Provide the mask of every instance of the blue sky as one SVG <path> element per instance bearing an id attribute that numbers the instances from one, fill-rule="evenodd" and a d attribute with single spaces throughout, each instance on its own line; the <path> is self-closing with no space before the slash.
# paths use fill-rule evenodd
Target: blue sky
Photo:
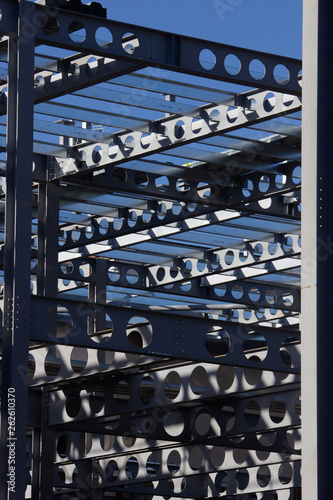
<path id="1" fill-rule="evenodd" d="M 186 35 L 277 54 L 294 57 L 301 58 L 302 28 L 302 0 L 139 0 L 99 0 L 108 10 L 108 18 Z"/>

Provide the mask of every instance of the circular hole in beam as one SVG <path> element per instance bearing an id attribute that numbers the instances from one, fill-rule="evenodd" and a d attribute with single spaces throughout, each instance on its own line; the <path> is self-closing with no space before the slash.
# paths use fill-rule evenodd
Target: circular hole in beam
<path id="1" fill-rule="evenodd" d="M 139 46 L 139 41 L 138 36 L 137 38 L 135 34 L 128 32 L 123 35 L 122 40 L 122 47 L 127 54 L 132 55 L 133 55 L 136 50 Z"/>
<path id="2" fill-rule="evenodd" d="M 217 357 L 224 356 L 228 353 L 230 345 L 230 338 L 228 332 L 224 329 L 219 326 L 214 326 L 207 331 L 205 338 L 205 347 L 209 354 L 216 358 Z"/>
<path id="3" fill-rule="evenodd" d="M 249 72 L 252 78 L 256 80 L 262 80 L 264 77 L 266 73 L 266 69 L 264 64 L 258 59 L 254 59 L 250 62 L 249 67 Z"/>
<path id="4" fill-rule="evenodd" d="M 113 40 L 113 38 L 112 34 L 108 28 L 101 26 L 96 30 L 95 37 L 96 42 L 100 47 L 104 48 L 108 48 L 111 44 Z"/>
<path id="5" fill-rule="evenodd" d="M 236 75 L 240 72 L 241 68 L 241 63 L 238 57 L 233 54 L 229 54 L 225 57 L 224 61 L 224 65 L 227 72 L 232 75 Z"/>
<path id="6" fill-rule="evenodd" d="M 84 26 L 81 22 L 77 21 L 73 21 L 69 26 L 68 31 L 69 36 L 72 41 L 76 43 L 82 43 L 85 41 L 86 37 L 86 30 Z"/>
<path id="7" fill-rule="evenodd" d="M 200 52 L 199 57 L 199 61 L 202 68 L 206 70 L 212 70 L 215 66 L 217 61 L 216 58 L 215 54 L 209 49 L 204 49 Z"/>
<path id="8" fill-rule="evenodd" d="M 148 346 L 151 342 L 153 337 L 153 330 L 152 326 L 146 318 L 137 316 L 132 318 L 129 322 L 127 326 L 127 337 L 131 344 L 135 347 L 140 348 L 144 348 Z"/>
<path id="9" fill-rule="evenodd" d="M 290 73 L 288 69 L 285 65 L 279 64 L 277 65 L 276 65 L 273 71 L 273 76 L 276 82 L 281 85 L 285 85 L 289 82 L 290 78 Z"/>

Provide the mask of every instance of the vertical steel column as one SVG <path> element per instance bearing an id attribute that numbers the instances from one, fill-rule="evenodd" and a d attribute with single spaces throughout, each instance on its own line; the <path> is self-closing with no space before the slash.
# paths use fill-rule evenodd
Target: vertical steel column
<path id="1" fill-rule="evenodd" d="M 32 443 L 32 471 L 31 484 L 31 496 L 32 500 L 39 500 L 39 474 L 41 458 L 41 431 L 40 426 L 34 426 L 33 430 Z"/>
<path id="2" fill-rule="evenodd" d="M 38 209 L 38 238 L 37 281 L 37 291 L 38 295 L 50 297 L 57 297 L 58 273 L 58 243 L 59 221 L 59 183 L 46 181 L 39 184 Z M 34 481 L 32 485 L 32 499 L 37 500 L 47 498 L 51 498 L 53 494 L 53 472 L 54 450 L 55 446 L 54 439 L 54 431 L 48 428 L 46 424 L 48 408 L 48 395 L 47 390 L 43 392 L 43 415 L 41 415 L 41 421 L 39 451 L 39 457 L 35 456 L 33 462 Z"/>
<path id="3" fill-rule="evenodd" d="M 48 399 L 48 393 L 46 389 L 43 393 L 42 406 L 43 404 L 42 414 L 42 423 L 40 437 L 40 457 L 39 480 L 39 484 L 33 484 L 33 493 L 32 500 L 42 500 L 46 498 L 52 498 L 53 494 L 53 484 L 54 478 L 53 474 L 54 470 L 54 457 L 55 443 L 54 430 L 47 427 Z"/>
<path id="4" fill-rule="evenodd" d="M 37 291 L 38 295 L 53 297 L 57 297 L 58 273 L 58 243 L 59 221 L 59 183 L 41 182 L 39 186 L 38 207 L 38 248 L 37 271 Z"/>
<path id="5" fill-rule="evenodd" d="M 106 260 L 102 259 L 96 259 L 95 264 L 95 278 L 94 282 L 89 284 L 89 302 L 93 304 L 106 304 L 106 296 L 107 280 L 108 264 Z M 88 327 L 91 334 L 104 330 L 106 326 L 105 321 L 105 315 L 97 306 L 96 310 L 95 315 L 91 315 Z"/>
<path id="6" fill-rule="evenodd" d="M 303 49 L 303 77 L 302 188 L 302 379 L 302 451 L 303 455 L 302 472 L 302 500 L 319 500 L 333 498 L 333 483 L 332 479 L 333 463 L 333 400 L 332 396 L 333 384 L 333 342 L 332 321 L 333 299 L 333 235 L 332 230 L 333 194 L 332 124 L 333 114 L 332 91 L 333 38 L 331 28 L 333 24 L 332 3 L 328 0 L 304 0 Z"/>
<path id="7" fill-rule="evenodd" d="M 34 6 L 31 2 L 18 1 L 18 36 L 8 38 L 8 97 L 7 120 L 7 158 L 5 232 L 4 308 L 4 326 L 2 360 L 1 446 L 0 499 L 22 500 L 25 496 L 26 472 L 26 448 L 28 393 L 26 376 L 28 371 L 30 279 L 31 249 L 31 220 L 33 116 L 34 45 L 34 36 L 30 29 Z M 15 427 L 9 430 L 8 407 L 8 390 L 15 395 L 16 406 Z M 12 475 L 14 486 L 8 491 L 8 442 L 12 444 L 11 456 L 14 457 Z"/>

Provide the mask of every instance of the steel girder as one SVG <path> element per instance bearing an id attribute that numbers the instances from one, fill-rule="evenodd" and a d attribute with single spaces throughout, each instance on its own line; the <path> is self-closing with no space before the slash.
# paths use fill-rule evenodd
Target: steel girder
<path id="1" fill-rule="evenodd" d="M 211 302 L 238 304 L 245 304 L 254 308 L 269 308 L 273 305 L 277 309 L 288 310 L 296 312 L 300 312 L 300 298 L 298 289 L 281 285 L 275 286 L 273 291 L 270 284 L 264 284 L 252 282 L 245 279 L 237 280 L 226 281 L 221 285 L 211 286 L 202 279 L 208 274 L 203 272 L 207 265 L 212 267 L 211 274 L 223 272 L 221 264 L 215 261 L 202 261 L 196 260 L 197 267 L 201 267 L 201 273 L 196 276 L 186 264 L 189 260 L 178 261 L 174 267 L 160 266 L 142 266 L 111 261 L 106 259 L 100 260 L 97 264 L 95 259 L 78 258 L 66 262 L 59 266 L 58 276 L 61 281 L 58 286 L 60 292 L 66 292 L 76 285 L 81 287 L 83 283 L 94 283 L 104 279 L 105 283 L 104 297 L 107 293 L 107 286 L 118 287 L 134 290 L 147 290 L 164 294 L 181 295 L 194 298 L 195 297 L 209 300 Z M 159 284 L 151 274 L 172 276 L 168 282 L 165 280 Z M 92 272 L 83 277 L 83 270 L 88 266 Z"/>
<path id="2" fill-rule="evenodd" d="M 213 497 L 218 496 L 222 493 L 226 494 L 231 493 L 235 494 L 256 492 L 259 486 L 264 491 L 285 489 L 285 484 L 289 483 L 290 487 L 300 486 L 300 461 L 267 465 L 265 469 L 261 467 L 237 467 L 233 470 L 228 468 L 226 463 L 223 473 L 198 472 L 194 475 L 189 474 L 185 477 L 168 471 L 165 475 L 165 479 L 160 478 L 162 474 L 156 474 L 157 478 L 142 478 L 140 481 L 139 462 L 135 455 L 129 459 L 123 457 L 121 461 L 103 459 L 97 460 L 89 464 L 74 461 L 71 466 L 62 465 L 58 467 L 58 472 L 55 476 L 55 483 L 58 487 L 64 486 L 76 488 L 80 487 L 80 481 L 72 480 L 73 472 L 77 472 L 79 477 L 88 476 L 87 481 L 88 485 L 95 482 L 95 488 L 107 488 L 111 482 L 113 492 L 125 487 L 126 491 L 145 492 L 155 492 L 166 495 L 170 493 L 174 496 L 184 498 L 202 498 L 207 496 L 209 490 Z M 177 468 L 178 464 L 169 463 L 169 469 Z M 136 482 L 135 486 L 130 487 L 131 482 Z M 229 482 L 234 484 L 229 486 Z"/>
<path id="3" fill-rule="evenodd" d="M 220 78 L 225 81 L 263 88 L 280 89 L 295 95 L 299 95 L 301 91 L 299 82 L 301 67 L 300 61 L 290 58 L 282 57 L 197 39 L 181 36 L 79 13 L 63 10 L 60 3 L 52 4 L 47 2 L 46 6 L 35 4 L 32 18 L 25 32 L 26 37 L 35 36 L 37 42 L 82 52 L 90 53 L 131 62 L 138 60 L 145 64 L 210 78 Z M 17 10 L 10 0 L 4 0 L 0 29 L 3 33 L 16 32 L 16 28 L 14 20 L 17 15 Z M 256 72 L 251 71 L 250 62 L 255 59 L 259 59 L 266 69 L 259 79 Z M 226 57 L 230 54 L 236 55 L 238 68 L 230 69 Z M 212 52 L 215 60 L 207 64 L 201 54 L 206 50 Z M 279 77 L 277 65 L 287 66 L 288 76 L 284 78 Z M 109 32 L 107 41 L 97 31 L 102 27 L 106 28 Z"/>
<path id="4" fill-rule="evenodd" d="M 252 367 L 254 363 L 259 363 L 260 368 L 286 372 L 297 373 L 299 364 L 297 349 L 300 331 L 258 326 L 237 325 L 232 322 L 226 322 L 201 318 L 182 318 L 176 315 L 146 311 L 125 308 L 115 306 L 80 302 L 62 299 L 57 300 L 46 297 L 32 297 L 31 310 L 31 340 L 42 342 L 61 343 L 87 347 L 96 347 L 97 342 L 99 349 L 108 349 L 139 354 L 186 359 L 196 361 L 203 361 Z M 284 350 L 284 346 L 296 349 L 295 360 L 291 368 L 288 357 L 285 361 L 279 353 Z M 195 334 L 196 344 L 190 341 Z M 88 323 L 93 320 L 93 330 Z M 98 315 L 102 320 L 98 326 Z M 159 332 L 156 336 L 155 331 Z"/>
<path id="5" fill-rule="evenodd" d="M 94 377 L 103 372 L 106 379 L 117 374 L 130 374 L 138 369 L 155 370 L 157 365 L 162 371 L 162 367 L 170 371 L 165 373 L 163 385 L 166 397 L 170 386 L 170 393 L 168 397 L 173 396 L 178 397 L 181 392 L 185 391 L 184 385 L 184 377 L 191 378 L 191 374 L 196 372 L 209 374 L 209 378 L 216 378 L 216 382 L 210 386 L 208 382 L 202 392 L 210 397 L 216 397 L 221 389 L 226 393 L 230 390 L 234 393 L 241 392 L 258 391 L 268 386 L 288 384 L 295 386 L 299 386 L 299 375 L 285 374 L 262 371 L 260 368 L 246 367 L 217 366 L 213 364 L 193 364 L 189 367 L 181 361 L 175 364 L 167 359 L 161 360 L 160 358 L 98 350 L 91 348 L 76 347 L 65 345 L 42 347 L 37 346 L 30 350 L 30 363 L 28 375 L 30 387 L 51 386 L 73 378 L 78 378 L 82 376 L 86 379 Z M 284 346 L 283 355 L 288 357 L 288 348 Z M 197 366 L 202 367 L 195 372 Z M 291 360 L 292 350 L 289 355 Z"/>
<path id="6" fill-rule="evenodd" d="M 142 68 L 142 65 L 135 65 L 127 63 L 123 61 L 109 60 L 102 58 L 97 58 L 95 64 L 89 64 L 90 56 L 84 56 L 76 58 L 61 59 L 54 69 L 54 74 L 49 70 L 36 72 L 34 76 L 34 104 L 47 101 L 72 92 L 109 80 Z M 6 107 L 4 101 L 0 105 L 0 115 L 6 114 Z M 0 86 L 0 91 L 5 95 L 7 84 Z"/>
<path id="7" fill-rule="evenodd" d="M 77 153 L 72 160 L 55 158 L 50 163 L 50 178 L 59 178 L 75 174 L 86 170 L 93 171 L 115 163 L 118 164 L 157 152 L 168 150 L 178 146 L 210 137 L 222 132 L 229 132 L 250 124 L 273 117 L 281 116 L 286 111 L 300 111 L 301 101 L 297 98 L 292 99 L 280 93 L 271 94 L 272 98 L 266 91 L 249 93 L 241 96 L 245 104 L 239 106 L 235 103 L 230 103 L 230 99 L 224 104 L 200 107 L 193 114 L 198 117 L 195 121 L 191 116 L 175 117 L 169 117 L 153 122 L 140 125 L 141 131 L 121 132 L 108 137 L 109 143 L 104 142 L 99 144 L 83 146 L 78 145 L 75 149 Z M 229 166 L 231 176 L 234 170 L 242 169 L 242 163 L 230 156 L 222 160 Z M 263 149 L 259 143 L 256 149 L 261 153 Z M 107 119 L 98 119 L 107 125 Z M 218 156 L 216 163 L 220 163 L 222 157 Z M 245 160 L 244 168 L 248 168 L 248 161 Z M 212 177 L 215 182 L 214 173 Z"/>
<path id="8" fill-rule="evenodd" d="M 269 199 L 268 206 L 270 214 L 288 217 L 300 217 L 298 192 L 300 188 L 300 179 L 296 176 L 301 167 L 293 162 L 280 167 L 280 173 L 272 173 L 252 172 L 240 179 L 233 173 L 241 166 L 240 156 L 236 156 L 231 166 L 229 157 L 225 167 L 217 167 L 199 172 L 195 168 L 195 172 L 188 171 L 183 173 L 182 177 L 174 176 L 171 170 L 167 175 L 148 174 L 135 170 L 117 167 L 111 168 L 99 175 L 77 180 L 77 184 L 89 189 L 97 189 L 102 185 L 111 192 L 127 192 L 135 194 L 144 193 L 151 198 L 160 200 L 162 196 L 170 200 L 182 202 L 195 203 L 199 206 L 209 203 L 211 206 L 236 208 L 255 213 L 265 213 L 265 200 Z M 249 160 L 245 165 L 248 170 L 257 169 Z M 208 177 L 206 184 L 201 182 L 199 175 Z M 282 198 L 289 193 L 294 194 L 292 198 Z"/>

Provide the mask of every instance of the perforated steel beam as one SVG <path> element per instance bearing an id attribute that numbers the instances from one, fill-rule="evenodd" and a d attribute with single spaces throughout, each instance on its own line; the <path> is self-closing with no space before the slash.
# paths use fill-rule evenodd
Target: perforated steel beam
<path id="1" fill-rule="evenodd" d="M 298 427 L 279 427 L 275 430 L 267 432 L 248 432 L 240 434 L 218 435 L 201 435 L 187 423 L 187 419 L 198 416 L 198 408 L 190 409 L 185 406 L 177 410 L 166 408 L 161 408 L 154 413 L 148 413 L 142 416 L 123 414 L 119 417 L 112 417 L 87 421 L 68 422 L 61 424 L 61 429 L 64 433 L 71 432 L 87 433 L 81 437 L 89 439 L 90 434 L 98 435 L 123 436 L 126 442 L 132 443 L 137 438 L 147 439 L 147 445 L 150 446 L 155 439 L 157 446 L 181 444 L 186 445 L 198 445 L 223 447 L 238 450 L 241 454 L 241 450 L 256 450 L 257 452 L 285 454 L 292 455 L 298 458 L 301 454 L 300 447 L 301 434 Z M 232 413 L 224 413 L 224 419 L 232 418 Z"/>
<path id="2" fill-rule="evenodd" d="M 66 464 L 74 460 L 108 459 L 123 462 L 123 456 L 127 462 L 133 453 L 138 456 L 142 465 L 141 478 L 145 472 L 144 462 L 148 473 L 166 473 L 169 454 L 174 450 L 178 453 L 173 453 L 170 458 L 176 455 L 181 471 L 172 470 L 178 476 L 184 474 L 186 468 L 192 476 L 194 471 L 215 470 L 221 468 L 222 464 L 228 469 L 235 468 L 239 465 L 259 465 L 262 461 L 262 454 L 252 450 L 228 449 L 222 446 L 207 446 L 203 444 L 201 449 L 196 445 L 180 445 L 171 442 L 148 440 L 142 437 L 133 438 L 129 435 L 119 436 L 106 433 L 99 436 L 87 434 L 83 437 L 81 433 L 73 431 L 60 431 L 55 432 L 55 441 L 54 460 L 55 464 Z M 299 460 L 299 455 L 289 455 L 269 452 L 268 463 L 280 463 Z M 193 468 L 194 463 L 201 465 Z M 79 448 L 81 457 L 77 457 Z M 127 467 L 125 463 L 123 470 Z M 144 450 L 147 446 L 148 451 Z M 200 458 L 203 459 L 200 464 Z"/>
<path id="3" fill-rule="evenodd" d="M 176 259 L 178 269 L 158 266 L 149 266 L 147 270 L 147 287 L 152 287 L 161 286 L 198 277 L 204 277 L 212 275 L 212 283 L 215 277 L 218 285 L 218 279 L 223 277 L 221 274 L 227 271 L 235 271 L 235 273 L 243 268 L 250 268 L 264 262 L 270 262 L 289 257 L 300 255 L 299 239 L 297 235 L 283 235 L 284 243 L 277 242 L 273 243 L 258 241 L 245 242 L 245 249 L 226 249 L 207 251 L 206 256 L 206 263 L 190 257 L 186 259 Z M 285 242 L 290 241 L 288 245 Z"/>
<path id="4" fill-rule="evenodd" d="M 165 481 L 157 486 L 156 490 L 148 487 L 151 485 L 138 485 L 128 486 L 127 491 L 132 492 L 138 492 L 145 494 L 152 492 L 166 496 L 171 496 L 185 498 L 206 498 L 215 499 L 221 496 L 230 495 L 240 500 L 248 495 L 255 493 L 264 495 L 268 494 L 268 499 L 273 498 L 270 494 L 277 495 L 281 489 L 285 491 L 285 486 L 281 484 L 278 478 L 281 476 L 280 465 L 275 464 L 266 468 L 257 467 L 249 468 L 247 474 L 242 467 L 237 470 L 222 472 L 215 474 L 209 474 L 199 482 L 197 476 L 191 476 L 187 479 L 177 482 L 175 480 Z M 291 463 L 291 471 L 293 479 L 289 483 L 291 488 L 296 487 L 300 485 L 300 461 Z M 115 491 L 121 491 L 121 487 L 118 486 Z"/>
<path id="5" fill-rule="evenodd" d="M 90 245 L 93 253 L 93 243 L 104 242 L 107 240 L 112 240 L 115 247 L 125 244 L 126 236 L 132 235 L 132 240 L 128 240 L 128 244 L 134 244 L 135 240 L 135 234 L 133 234 L 133 223 L 135 222 L 136 231 L 147 234 L 137 237 L 137 242 L 162 237 L 164 231 L 165 236 L 168 232 L 171 234 L 179 232 L 182 227 L 185 231 L 186 224 L 186 220 L 189 219 L 189 223 L 207 225 L 205 221 L 201 222 L 193 217 L 200 216 L 209 218 L 209 213 L 214 211 L 214 208 L 203 206 L 196 207 L 191 204 L 175 205 L 167 201 L 159 202 L 155 201 L 143 201 L 142 215 L 132 218 L 131 210 L 114 208 L 117 217 L 105 217 L 98 223 L 95 218 L 91 218 L 90 225 L 78 226 L 73 224 L 71 229 L 60 229 L 59 242 L 58 251 L 63 252 L 59 260 L 66 260 L 73 255 L 64 255 L 68 250 Z M 107 251 L 107 245 L 100 247 L 100 251 Z M 52 230 L 58 233 L 58 227 L 53 227 Z M 231 213 L 228 218 L 237 216 L 237 215 Z M 124 219 L 124 214 L 129 216 Z M 87 222 L 87 216 L 83 219 Z M 98 247 L 95 248 L 98 254 Z"/>
<path id="6" fill-rule="evenodd" d="M 107 250 L 123 248 L 144 242 L 152 241 L 204 227 L 208 227 L 211 221 L 221 222 L 229 220 L 239 216 L 237 212 L 220 211 L 211 213 L 213 209 L 202 207 L 194 208 L 193 212 L 190 205 L 180 206 L 171 206 L 171 208 L 164 208 L 166 204 L 155 202 L 153 206 L 152 212 L 142 214 L 137 220 L 137 222 L 130 217 L 124 218 L 118 218 L 112 221 L 105 219 L 98 225 L 93 219 L 90 227 L 81 227 L 68 231 L 64 230 L 60 237 L 59 257 L 60 261 L 68 260 L 68 250 L 82 247 L 83 246 L 88 247 L 90 254 L 95 254 L 108 251 Z M 157 225 L 155 221 L 159 221 L 161 225 Z M 133 229 L 134 224 L 136 228 L 135 233 Z M 154 223 L 150 224 L 153 219 Z"/>
<path id="7" fill-rule="evenodd" d="M 137 26 L 60 9 L 58 3 L 51 6 L 36 5 L 31 27 L 38 42 L 82 52 L 86 52 L 123 60 L 130 62 L 142 62 L 149 65 L 210 78 L 218 78 L 227 81 L 255 87 L 269 88 L 299 95 L 301 90 L 299 83 L 301 64 L 299 60 L 221 44 L 163 32 Z M 0 31 L 9 32 L 16 29 L 10 17 L 6 15 L 9 10 L 12 16 L 16 14 L 9 0 L 3 0 L 4 12 L 0 25 Z M 258 80 L 258 73 L 252 70 L 250 62 L 255 59 L 261 61 L 265 68 Z M 239 65 L 239 71 L 235 74 L 234 68 L 230 69 L 227 56 L 232 54 L 237 58 L 232 64 Z M 98 29 L 103 26 L 108 29 L 110 33 L 107 38 L 99 36 Z M 85 29 L 85 34 L 76 36 L 75 30 Z"/>
<path id="8" fill-rule="evenodd" d="M 252 279 L 266 272 L 276 272 L 300 265 L 299 259 L 290 259 L 291 256 L 297 257 L 300 252 L 298 237 L 291 235 L 283 235 L 282 242 L 271 243 L 260 241 L 247 242 L 244 248 L 227 249 L 206 251 L 205 259 L 182 258 L 174 259 L 174 265 L 143 266 L 114 260 L 98 259 L 99 265 L 97 270 L 95 259 L 79 258 L 70 259 L 59 266 L 58 277 L 63 280 L 63 285 L 59 282 L 59 290 L 64 291 L 70 288 L 70 282 L 89 283 L 105 280 L 105 286 L 110 286 L 157 291 L 168 294 L 188 294 L 189 298 L 195 296 L 215 300 L 244 303 L 257 307 L 272 307 L 293 311 L 299 311 L 299 294 L 296 289 L 286 287 L 252 282 L 245 279 L 235 283 L 236 278 L 242 278 L 241 274 L 248 275 Z M 211 276 L 212 283 L 203 278 Z M 214 278 L 217 289 L 208 285 L 214 285 Z M 220 288 L 218 280 L 224 284 Z"/>
<path id="9" fill-rule="evenodd" d="M 173 497 L 194 498 L 207 498 L 207 490 L 210 489 L 212 495 L 219 497 L 221 493 L 229 494 L 261 492 L 284 489 L 287 481 L 290 487 L 300 486 L 300 460 L 266 465 L 264 470 L 261 466 L 244 466 L 240 467 L 235 464 L 233 469 L 225 465 L 222 472 L 201 472 L 200 467 L 196 474 L 189 474 L 184 477 L 178 472 L 177 468 L 185 472 L 181 456 L 178 451 L 174 450 L 175 458 L 169 453 L 170 458 L 164 474 L 154 472 L 154 468 L 141 477 L 143 464 L 139 463 L 138 458 L 143 460 L 148 457 L 122 457 L 118 460 L 99 459 L 81 462 L 76 461 L 71 465 L 63 465 L 59 467 L 61 474 L 56 470 L 54 483 L 58 487 L 62 487 L 67 483 L 67 488 L 74 488 L 83 487 L 80 480 L 71 480 L 74 464 L 80 476 L 88 478 L 85 483 L 87 488 L 95 482 L 95 488 L 108 488 L 112 491 L 117 491 L 127 485 L 126 491 L 138 491 L 146 494 L 152 491 Z M 63 478 L 62 482 L 59 477 Z M 188 465 L 187 469 L 191 469 Z"/>
<path id="10" fill-rule="evenodd" d="M 161 199 L 162 195 L 165 199 L 183 202 L 193 202 L 199 205 L 208 203 L 212 206 L 219 207 L 230 207 L 255 213 L 264 213 L 289 218 L 300 218 L 299 206 L 300 202 L 298 191 L 300 187 L 300 166 L 293 162 L 281 165 L 276 168 L 280 173 L 270 172 L 270 165 L 262 166 L 262 170 L 267 169 L 265 175 L 261 172 L 253 172 L 247 173 L 246 177 L 241 176 L 242 170 L 241 164 L 250 171 L 256 168 L 251 159 L 247 161 L 239 155 L 234 155 L 220 161 L 225 165 L 207 165 L 206 169 L 189 169 L 180 177 L 172 173 L 163 175 L 141 172 L 137 170 L 115 167 L 110 167 L 100 175 L 92 176 L 88 174 L 86 179 L 77 178 L 76 183 L 84 188 L 109 191 L 128 192 L 139 195 L 145 194 L 153 199 Z M 289 193 L 293 196 L 282 198 Z"/>
<path id="11" fill-rule="evenodd" d="M 31 368 L 29 372 L 29 387 L 49 386 L 69 380 L 74 379 L 83 379 L 101 374 L 106 377 L 115 373 L 130 372 L 138 367 L 149 370 L 157 364 L 162 365 L 169 362 L 160 358 L 144 356 L 129 355 L 125 353 L 110 351 L 102 351 L 92 348 L 83 348 L 64 345 L 53 346 L 32 347 L 29 352 Z"/>
<path id="12" fill-rule="evenodd" d="M 109 377 L 100 383 L 94 382 L 78 383 L 75 388 L 76 397 L 66 389 L 49 391 L 49 425 L 60 426 L 68 422 L 87 421 L 115 416 L 126 413 L 143 412 L 147 415 L 155 415 L 160 411 L 164 413 L 179 410 L 179 404 L 191 402 L 194 409 L 192 422 L 198 422 L 192 430 L 194 438 L 228 435 L 246 434 L 250 432 L 267 432 L 282 427 L 300 427 L 300 388 L 293 389 L 276 381 L 269 395 L 261 394 L 259 389 L 253 387 L 242 396 L 241 388 L 223 390 L 223 369 L 212 369 L 199 365 L 194 368 L 181 366 L 178 370 L 167 369 L 158 373 L 154 372 L 145 372 L 141 375 L 131 374 L 124 374 L 113 377 Z M 210 375 L 213 380 L 217 378 L 219 386 L 215 387 L 210 382 Z M 180 385 L 178 377 L 181 372 L 185 379 Z M 206 400 L 213 397 L 211 401 Z"/>
<path id="13" fill-rule="evenodd" d="M 69 300 L 55 300 L 44 297 L 31 297 L 31 339 L 46 342 L 75 345 L 85 347 L 96 347 L 132 353 L 216 363 L 230 364 L 250 367 L 257 361 L 259 368 L 276 371 L 298 373 L 299 359 L 298 348 L 299 332 L 294 329 L 239 325 L 229 322 L 199 318 L 180 318 L 174 315 L 145 311 L 144 318 L 141 309 L 120 307 L 98 304 L 90 304 Z M 104 316 L 106 331 L 88 333 L 87 324 L 89 319 L 98 313 Z M 281 348 L 290 345 L 295 351 L 295 367 L 290 367 L 289 361 L 285 362 L 279 354 Z M 252 352 L 258 347 L 258 354 L 252 359 Z M 191 341 L 195 333 L 196 343 Z M 111 331 L 110 317 L 114 326 Z"/>
<path id="14" fill-rule="evenodd" d="M 91 56 L 83 56 L 76 58 L 61 59 L 55 70 L 55 74 L 50 71 L 43 71 L 35 73 L 34 78 L 34 103 L 37 104 L 43 102 L 74 92 L 110 79 L 118 77 L 141 69 L 144 65 L 132 64 L 123 61 L 109 60 L 100 57 L 91 62 Z M 6 114 L 7 110 L 4 103 L 0 103 L 0 116 Z M 0 93 L 4 91 L 7 87 L 7 83 L 0 86 Z"/>
<path id="15" fill-rule="evenodd" d="M 185 374 L 190 377 L 190 387 L 196 374 L 204 376 L 206 372 L 212 381 L 210 386 L 205 386 L 202 395 L 212 397 L 218 394 L 219 389 L 226 393 L 230 391 L 234 394 L 238 392 L 260 391 L 266 387 L 282 386 L 297 387 L 300 381 L 298 375 L 292 374 L 280 376 L 269 371 L 261 371 L 254 367 L 245 368 L 201 363 L 197 365 L 192 363 L 190 368 L 180 362 L 170 368 L 170 361 L 166 359 L 106 351 L 100 351 L 94 348 L 80 348 L 67 345 L 58 345 L 46 347 L 30 347 L 31 367 L 29 374 L 29 386 L 33 388 L 43 385 L 50 386 L 76 378 L 88 381 L 101 374 L 107 379 L 117 374 L 131 373 L 139 367 L 148 372 L 152 368 L 156 371 L 157 365 L 162 373 L 165 368 L 165 378 L 162 382 L 166 395 L 178 397 L 178 395 L 186 393 L 189 389 L 181 375 Z M 284 345 L 280 354 L 290 361 L 293 357 L 293 346 Z"/>
<path id="16" fill-rule="evenodd" d="M 298 97 L 289 98 L 285 99 L 284 94 L 276 92 L 274 107 L 267 97 L 267 91 L 256 91 L 251 93 L 247 93 L 242 96 L 245 104 L 230 108 L 230 104 L 223 104 L 211 105 L 198 108 L 197 113 L 200 118 L 200 122 L 194 124 L 192 116 L 174 117 L 169 117 L 146 124 L 142 131 L 122 132 L 114 134 L 110 137 L 109 144 L 102 143 L 90 145 L 76 146 L 76 158 L 71 159 L 63 158 L 53 158 L 50 164 L 50 178 L 59 178 L 72 176 L 86 170 L 91 172 L 113 164 L 118 164 L 157 152 L 165 151 L 175 147 L 203 139 L 225 132 L 229 132 L 245 126 L 301 109 L 301 103 Z M 232 169 L 237 168 L 239 164 L 232 162 L 233 158 L 229 159 Z M 251 99 L 255 100 L 255 104 L 251 103 Z M 248 107 L 245 103 L 250 100 Z M 143 132 L 149 134 L 144 137 Z"/>
<path id="17" fill-rule="evenodd" d="M 157 266 L 156 274 L 164 273 L 172 275 L 169 284 L 159 286 L 156 281 L 156 287 L 150 284 L 149 290 L 163 294 L 186 296 L 189 300 L 195 297 L 220 303 L 227 302 L 234 304 L 246 304 L 254 308 L 268 308 L 272 307 L 289 311 L 300 311 L 300 294 L 298 289 L 281 285 L 242 280 L 226 282 L 220 287 L 215 288 L 203 285 L 201 276 L 193 277 L 190 269 L 183 268 L 183 282 L 173 281 L 181 271 L 177 266 L 171 268 L 164 266 Z M 108 275 L 106 285 L 114 287 L 119 287 L 130 290 L 147 290 L 148 280 L 148 273 L 150 276 L 150 267 L 103 259 L 98 274 L 95 268 L 96 259 L 76 258 L 59 266 L 58 273 L 59 280 L 64 280 L 58 284 L 59 291 L 64 292 L 69 289 L 74 282 L 78 284 L 93 282 L 99 279 L 99 273 L 102 273 L 102 277 Z M 86 276 L 81 275 L 86 264 L 90 265 L 91 273 Z M 207 264 L 198 260 L 197 263 L 200 268 Z M 219 263 L 214 272 L 219 272 Z"/>

